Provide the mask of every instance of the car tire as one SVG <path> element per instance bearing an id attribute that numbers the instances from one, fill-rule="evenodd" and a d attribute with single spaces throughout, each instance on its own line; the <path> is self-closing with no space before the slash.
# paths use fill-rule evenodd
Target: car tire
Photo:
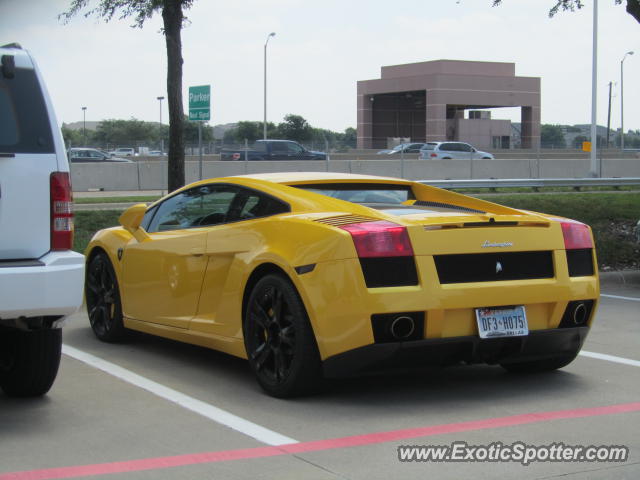
<path id="1" fill-rule="evenodd" d="M 93 257 L 87 268 L 85 283 L 85 295 L 89 320 L 93 331 L 97 338 L 105 342 L 114 343 L 123 339 L 126 333 L 123 322 L 121 299 L 116 275 L 110 260 L 105 252 L 100 252 Z"/>
<path id="2" fill-rule="evenodd" d="M 289 280 L 282 275 L 272 274 L 264 277 L 255 284 L 248 298 L 243 325 L 245 346 L 250 365 L 258 382 L 265 392 L 274 397 L 285 398 L 310 393 L 320 387 L 322 380 L 320 356 L 314 334 L 304 306 L 295 288 Z"/>
<path id="3" fill-rule="evenodd" d="M 556 370 L 564 367 L 570 364 L 577 356 L 578 352 L 574 354 L 566 355 L 543 360 L 508 363 L 500 364 L 504 369 L 511 373 L 525 374 L 546 372 Z"/>
<path id="4" fill-rule="evenodd" d="M 0 387 L 6 395 L 13 397 L 32 397 L 44 395 L 49 391 L 56 378 L 61 358 L 62 334 L 61 329 L 46 329 L 27 331 L 8 329 L 1 329 L 0 334 Z"/>

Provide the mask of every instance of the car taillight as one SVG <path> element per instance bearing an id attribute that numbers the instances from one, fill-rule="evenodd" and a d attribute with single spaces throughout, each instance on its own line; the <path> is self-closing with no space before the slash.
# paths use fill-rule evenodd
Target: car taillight
<path id="1" fill-rule="evenodd" d="M 358 256 L 362 258 L 395 257 L 413 256 L 413 251 L 406 227 L 387 221 L 376 221 L 374 222 L 368 222 L 344 225 L 340 227 L 350 233 L 353 239 Z"/>
<path id="2" fill-rule="evenodd" d="M 431 153 L 431 155 L 429 155 L 433 158 L 437 157 L 437 154 L 435 153 Z"/>
<path id="3" fill-rule="evenodd" d="M 579 222 L 571 221 L 563 221 L 561 224 L 565 245 L 565 249 L 569 250 L 580 249 L 588 249 L 593 248 L 593 244 L 588 226 Z"/>
<path id="4" fill-rule="evenodd" d="M 73 244 L 73 202 L 71 184 L 68 172 L 55 172 L 51 174 L 50 181 L 51 224 L 51 250 L 68 250 L 72 248 Z"/>

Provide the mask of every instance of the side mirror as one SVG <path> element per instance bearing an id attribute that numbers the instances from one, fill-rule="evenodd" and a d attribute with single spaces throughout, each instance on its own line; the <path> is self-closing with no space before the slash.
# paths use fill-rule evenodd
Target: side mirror
<path id="1" fill-rule="evenodd" d="M 138 231 L 147 209 L 147 205 L 143 203 L 139 203 L 130 207 L 121 214 L 119 218 L 119 222 L 123 228 L 133 235 Z"/>

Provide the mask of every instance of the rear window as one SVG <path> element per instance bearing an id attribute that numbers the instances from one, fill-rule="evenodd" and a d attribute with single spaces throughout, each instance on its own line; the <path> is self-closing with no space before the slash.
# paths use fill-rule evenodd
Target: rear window
<path id="1" fill-rule="evenodd" d="M 377 203 L 399 205 L 408 200 L 415 199 L 412 189 L 409 185 L 379 184 L 367 184 L 357 183 L 355 184 L 326 184 L 294 185 L 296 187 L 338 199 L 360 204 L 373 204 Z"/>
<path id="2" fill-rule="evenodd" d="M 34 70 L 16 68 L 14 78 L 6 78 L 0 73 L 0 153 L 54 153 L 53 139 L 50 127 L 48 115 L 41 89 Z"/>
<path id="3" fill-rule="evenodd" d="M 428 144 L 424 144 L 421 148 L 421 150 L 434 150 L 434 149 L 437 144 L 435 143 L 426 143 Z"/>

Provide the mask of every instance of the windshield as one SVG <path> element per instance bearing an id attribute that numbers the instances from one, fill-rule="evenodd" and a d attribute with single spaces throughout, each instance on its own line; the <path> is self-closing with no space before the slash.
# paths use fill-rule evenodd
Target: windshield
<path id="1" fill-rule="evenodd" d="M 412 189 L 409 185 L 379 184 L 370 184 L 356 183 L 354 184 L 326 184 L 304 185 L 296 185 L 296 187 L 306 190 L 342 200 L 360 204 L 373 204 L 371 203 L 399 205 L 408 200 L 415 199 Z"/>

